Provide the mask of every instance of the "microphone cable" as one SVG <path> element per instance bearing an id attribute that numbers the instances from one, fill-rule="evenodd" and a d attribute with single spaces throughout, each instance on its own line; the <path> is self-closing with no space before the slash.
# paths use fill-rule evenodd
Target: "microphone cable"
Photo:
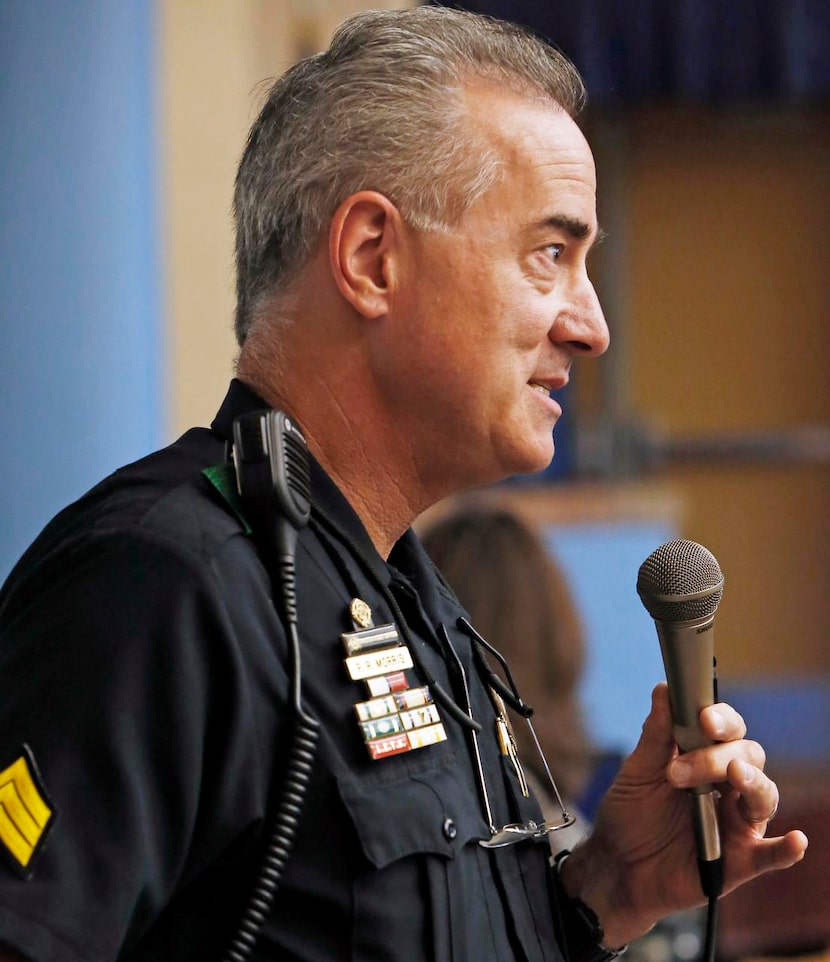
<path id="1" fill-rule="evenodd" d="M 719 895 L 711 895 L 708 900 L 706 915 L 706 926 L 702 962 L 715 962 L 716 956 L 716 940 L 718 920 L 719 899 Z"/>

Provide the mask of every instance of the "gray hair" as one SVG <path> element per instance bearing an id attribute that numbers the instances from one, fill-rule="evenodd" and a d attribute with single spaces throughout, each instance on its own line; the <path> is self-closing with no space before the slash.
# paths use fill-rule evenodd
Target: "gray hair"
<path id="1" fill-rule="evenodd" d="M 500 178 L 501 161 L 495 150 L 464 123 L 463 86 L 476 81 L 497 83 L 519 93 L 549 99 L 574 118 L 586 99 L 583 84 L 574 67 L 562 54 L 517 25 L 447 8 L 419 7 L 406 10 L 367 11 L 347 19 L 334 34 L 328 50 L 299 61 L 274 83 L 252 128 L 237 172 L 235 198 L 237 288 L 236 337 L 242 345 L 264 300 L 279 287 L 290 283 L 317 247 L 325 225 L 344 198 L 363 189 L 376 190 L 388 197 L 415 229 L 449 229 L 472 204 Z"/>

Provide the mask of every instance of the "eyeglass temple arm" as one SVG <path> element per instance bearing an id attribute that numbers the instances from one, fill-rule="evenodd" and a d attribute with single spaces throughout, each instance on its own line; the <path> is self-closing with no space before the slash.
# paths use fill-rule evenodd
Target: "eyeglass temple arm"
<path id="1" fill-rule="evenodd" d="M 487 678 L 488 682 L 515 712 L 528 720 L 534 713 L 534 709 L 522 700 L 508 665 L 501 653 L 486 641 L 465 618 L 460 617 L 457 623 L 458 627 L 467 632 L 476 643 L 473 648 L 480 666 Z M 509 685 L 504 682 L 490 667 L 482 648 L 483 648 L 497 659 L 508 679 Z"/>
<path id="2" fill-rule="evenodd" d="M 501 653 L 485 640 L 465 618 L 460 617 L 457 623 L 459 628 L 466 631 L 476 642 L 473 647 L 479 663 L 487 677 L 489 683 L 516 712 L 525 718 L 536 749 L 549 783 L 553 790 L 556 801 L 563 813 L 567 814 L 562 798 L 552 774 L 531 720 L 534 710 L 521 699 L 508 665 Z M 491 669 L 482 648 L 494 656 L 502 667 L 509 682 L 509 687 Z"/>

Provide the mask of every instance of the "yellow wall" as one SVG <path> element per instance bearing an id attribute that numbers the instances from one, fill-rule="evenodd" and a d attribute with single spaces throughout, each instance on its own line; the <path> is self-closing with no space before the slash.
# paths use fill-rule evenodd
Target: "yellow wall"
<path id="1" fill-rule="evenodd" d="M 158 0 L 157 17 L 160 42 L 159 101 L 162 183 L 162 212 L 168 344 L 169 437 L 194 424 L 204 424 L 215 412 L 231 375 L 236 346 L 232 330 L 234 302 L 233 245 L 231 209 L 235 170 L 267 80 L 278 77 L 295 59 L 325 46 L 334 27 L 349 14 L 370 7 L 400 8 L 412 5 L 406 2 L 338 0 Z"/>
<path id="2" fill-rule="evenodd" d="M 635 415 L 677 437 L 729 431 L 791 431 L 801 424 L 830 424 L 830 306 L 827 245 L 830 220 L 830 146 L 828 114 L 736 114 L 657 110 L 638 113 L 629 123 L 630 179 L 629 395 Z M 686 502 L 685 535 L 706 544 L 719 559 L 728 581 L 718 621 L 725 665 L 736 673 L 771 674 L 830 670 L 830 468 L 823 466 L 718 466 L 713 464 L 662 471 L 657 476 L 675 482 Z"/>

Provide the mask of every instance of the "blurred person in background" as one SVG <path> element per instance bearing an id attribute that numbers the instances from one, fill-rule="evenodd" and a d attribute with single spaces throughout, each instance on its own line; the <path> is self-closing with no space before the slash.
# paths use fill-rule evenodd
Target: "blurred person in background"
<path id="1" fill-rule="evenodd" d="M 532 527 L 509 510 L 477 506 L 453 512 L 427 528 L 421 536 L 425 548 L 482 635 L 507 659 L 526 704 L 538 708 L 533 717 L 534 727 L 568 809 L 583 815 L 574 826 L 553 837 L 554 848 L 566 833 L 569 842 L 584 832 L 584 819 L 592 820 L 598 801 L 619 765 L 620 756 L 603 754 L 588 736 L 579 686 L 587 656 L 583 628 L 567 578 Z M 514 725 L 520 755 L 536 790 L 555 806 L 533 739 L 525 723 Z M 597 786 L 595 773 L 601 764 L 609 775 L 600 774 L 601 785 Z"/>

